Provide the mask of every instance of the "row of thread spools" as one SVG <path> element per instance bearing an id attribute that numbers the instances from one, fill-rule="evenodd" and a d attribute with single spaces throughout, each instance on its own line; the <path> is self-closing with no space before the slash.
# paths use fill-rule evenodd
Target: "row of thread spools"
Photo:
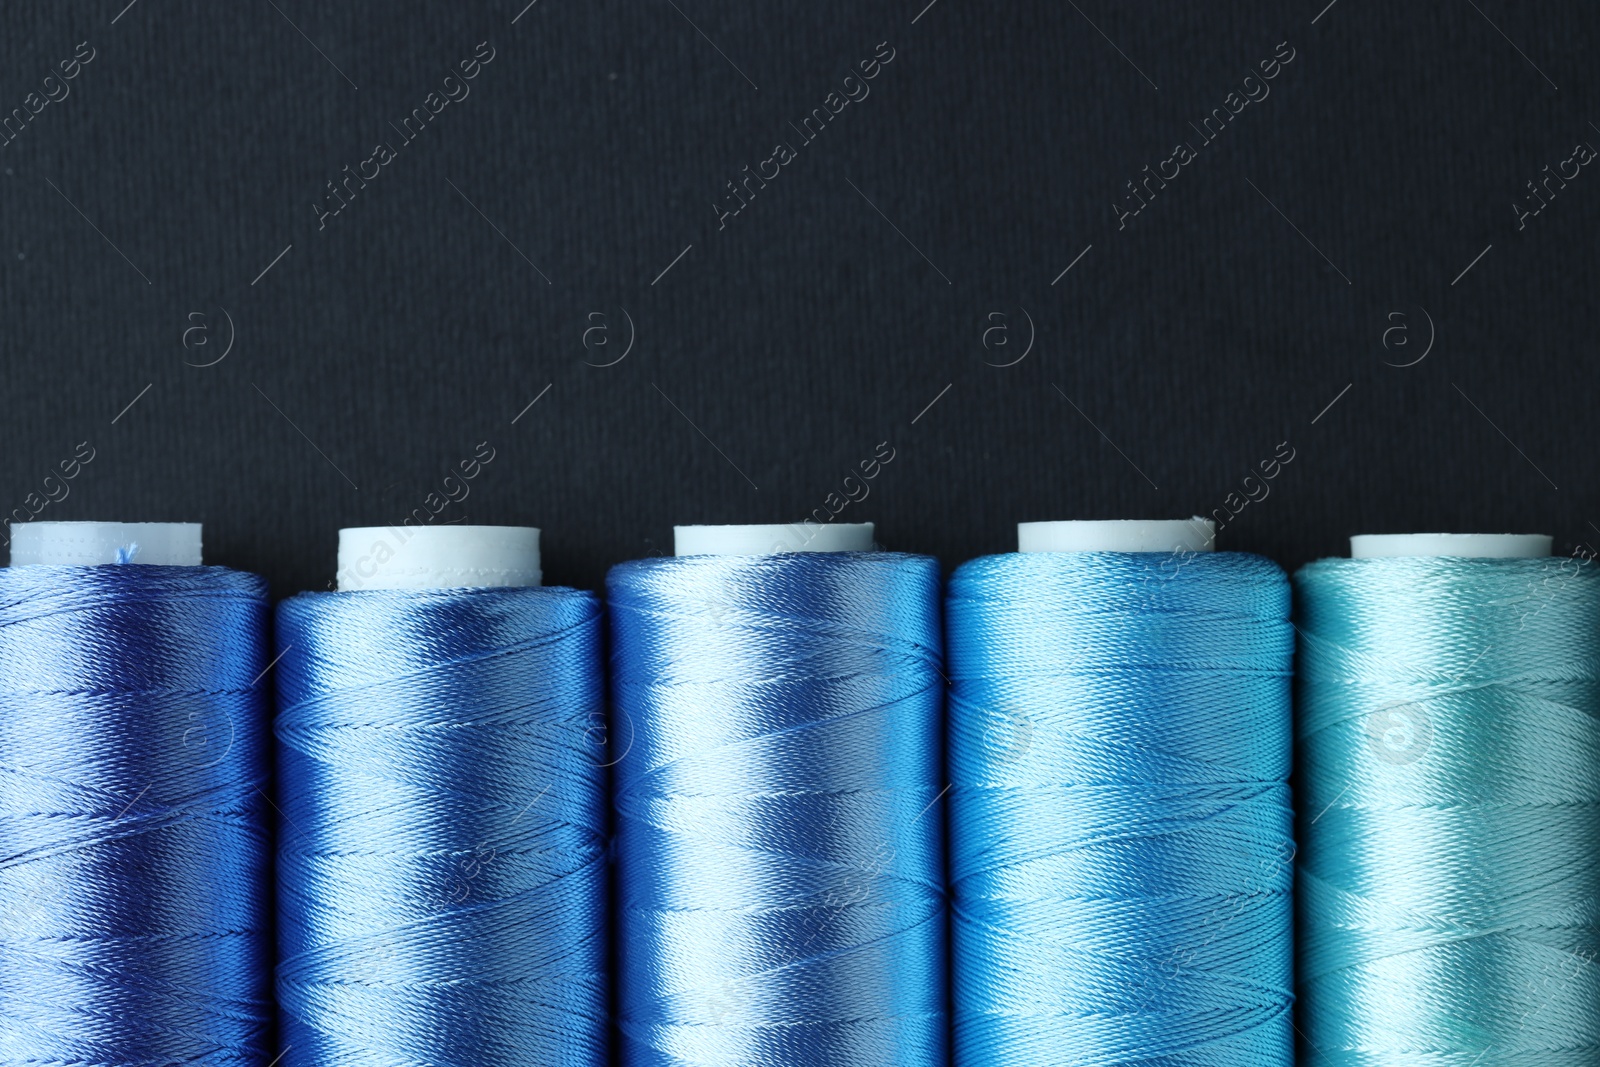
<path id="1" fill-rule="evenodd" d="M 22 1064 L 473 1065 L 771 1065 L 1269 1067 L 1301 1062 L 1338 1065 L 1600 1064 L 1600 936 L 1600 573 L 1587 559 L 1551 557 L 1549 538 L 1475 535 L 1355 539 L 1355 557 L 1309 564 L 1291 581 L 1264 557 L 1211 551 L 1209 528 L 1195 522 L 1024 524 L 1018 552 L 967 562 L 943 586 L 934 559 L 870 549 L 871 527 L 680 527 L 676 555 L 614 567 L 606 595 L 540 586 L 537 531 L 517 527 L 343 530 L 339 591 L 297 595 L 270 611 L 261 578 L 201 563 L 198 525 L 35 523 L 15 529 L 12 567 L 0 572 L 0 1062 Z"/>

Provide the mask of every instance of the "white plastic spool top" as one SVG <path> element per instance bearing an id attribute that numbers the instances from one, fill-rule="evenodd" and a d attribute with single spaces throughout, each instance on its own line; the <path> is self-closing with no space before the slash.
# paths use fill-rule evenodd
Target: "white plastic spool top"
<path id="1" fill-rule="evenodd" d="M 339 531 L 337 587 L 340 591 L 391 589 L 434 589 L 540 586 L 542 579 L 538 528 L 479 525 L 403 526 L 346 528 Z"/>
<path id="2" fill-rule="evenodd" d="M 198 523 L 163 523 L 65 522 L 48 521 L 17 524 L 12 531 L 11 566 L 46 565 L 109 565 L 124 564 L 178 566 L 199 566 L 202 562 L 202 525 Z"/>
<path id="3" fill-rule="evenodd" d="M 1355 535 L 1350 538 L 1352 559 L 1401 557 L 1522 558 L 1537 558 L 1551 555 L 1552 536 L 1537 534 L 1463 534 L 1428 533 L 1416 534 Z"/>
<path id="4" fill-rule="evenodd" d="M 874 523 L 830 524 L 801 523 L 790 525 L 710 525 L 674 527 L 675 556 L 708 555 L 764 555 L 791 552 L 826 552 L 871 551 L 874 546 Z"/>
<path id="5" fill-rule="evenodd" d="M 1187 520 L 1120 520 L 1031 522 L 1018 524 L 1018 551 L 1023 553 L 1038 552 L 1113 552 L 1146 553 L 1207 552 L 1214 550 L 1215 525 L 1212 520 L 1195 517 Z"/>

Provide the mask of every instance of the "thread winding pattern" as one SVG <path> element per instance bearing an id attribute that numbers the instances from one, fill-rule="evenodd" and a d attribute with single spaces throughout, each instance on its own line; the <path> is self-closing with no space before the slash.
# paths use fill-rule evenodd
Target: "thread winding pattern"
<path id="1" fill-rule="evenodd" d="M 1288 1067 L 1292 1064 L 1291 993 L 1290 680 L 1292 650 L 1288 584 L 1281 570 L 1264 558 L 1234 553 L 1179 555 L 1108 553 L 1014 553 L 973 560 L 953 573 L 947 600 L 951 678 L 949 733 L 955 1061 L 958 1067 L 1043 1067 L 1049 1065 L 1172 1067 Z"/>
<path id="2" fill-rule="evenodd" d="M 591 594 L 556 588 L 306 593 L 279 607 L 279 772 L 283 815 L 279 852 L 279 991 L 285 1063 L 289 1067 L 444 1065 L 452 1067 L 598 1066 L 607 1062 L 604 828 L 604 757 L 599 604 Z"/>
<path id="3" fill-rule="evenodd" d="M 259 679 L 266 663 L 267 589 L 260 577 L 213 567 L 31 566 L 0 570 L 0 1063 L 144 1067 L 154 1064 L 265 1065 L 270 1057 L 270 847 L 264 810 L 267 761 L 266 709 Z"/>
<path id="4" fill-rule="evenodd" d="M 624 1062 L 634 1067 L 943 1067 L 947 1053 L 940 751 L 942 688 L 937 564 L 931 558 L 882 553 L 798 553 L 764 557 L 684 557 L 623 564 L 607 578 L 613 629 L 612 676 L 616 743 L 630 746 L 617 767 L 620 1022 Z"/>
<path id="5" fill-rule="evenodd" d="M 1301 1023 L 1313 1062 L 1338 1067 L 1587 1067 L 1600 1063 L 1600 926 L 1600 570 L 1574 559 L 1405 558 L 1318 561 L 1294 578 L 1301 632 L 1299 694 L 1302 856 L 1299 877 Z"/>

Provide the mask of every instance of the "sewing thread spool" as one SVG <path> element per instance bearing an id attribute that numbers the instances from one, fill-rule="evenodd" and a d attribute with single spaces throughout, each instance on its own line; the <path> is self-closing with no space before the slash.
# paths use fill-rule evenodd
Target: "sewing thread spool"
<path id="1" fill-rule="evenodd" d="M 1298 975 L 1305 1062 L 1340 1066 L 1454 1064 L 1488 1067 L 1592 1067 L 1600 1062 L 1600 875 L 1600 574 L 1592 562 L 1550 558 L 1550 538 L 1530 535 L 1389 535 L 1352 538 L 1352 559 L 1324 559 L 1300 569 L 1294 580 L 1300 632 L 1298 695 L 1300 834 Z"/>
<path id="2" fill-rule="evenodd" d="M 339 592 L 302 594 L 279 605 L 279 742 L 281 807 L 278 985 L 286 1067 L 416 1064 L 599 1067 L 608 1062 L 604 836 L 603 684 L 600 673 L 601 607 L 589 592 L 539 586 L 538 531 L 524 527 L 351 528 L 340 532 Z"/>
<path id="3" fill-rule="evenodd" d="M 613 732 L 626 751 L 616 766 L 620 1019 L 623 1061 L 631 1067 L 943 1067 L 947 1046 L 940 750 L 942 691 L 937 562 L 929 558 L 871 551 L 871 525 L 833 525 L 806 536 L 795 527 L 677 528 L 677 557 L 625 563 L 611 569 Z"/>
<path id="4" fill-rule="evenodd" d="M 1276 564 L 1255 555 L 1211 552 L 1211 523 L 1193 522 L 1030 523 L 1019 526 L 1019 553 L 981 558 L 958 567 L 949 582 L 947 616 L 951 682 L 949 716 L 954 1063 L 958 1067 L 1132 1066 L 1291 1067 L 1291 998 L 1290 677 L 1293 646 L 1287 580 Z"/>
<path id="5" fill-rule="evenodd" d="M 264 1067 L 270 1058 L 270 848 L 264 796 L 268 767 L 265 699 L 260 679 L 267 664 L 267 586 L 259 576 L 202 565 L 199 524 L 30 523 L 15 526 L 11 567 L 0 572 L 0 1063 L 121 1065 L 224 1063 Z"/>

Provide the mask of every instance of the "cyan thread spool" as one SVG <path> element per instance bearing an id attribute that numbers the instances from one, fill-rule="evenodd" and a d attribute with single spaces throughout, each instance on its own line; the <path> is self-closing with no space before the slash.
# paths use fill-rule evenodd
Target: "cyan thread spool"
<path id="1" fill-rule="evenodd" d="M 267 707 L 261 679 L 267 664 L 268 587 L 259 576 L 202 565 L 199 523 L 23 523 L 14 528 L 11 567 L 0 572 L 0 1062 L 11 1064 L 238 1064 L 264 1067 L 271 1058 L 270 846 L 264 789 L 268 783 Z"/>
<path id="2" fill-rule="evenodd" d="M 675 557 L 621 564 L 607 576 L 612 630 L 613 735 L 625 751 L 616 765 L 619 997 L 622 1061 L 632 1067 L 942 1067 L 947 1055 L 940 744 L 943 687 L 937 563 L 930 558 L 871 550 L 870 524 L 815 527 L 678 527 Z"/>
<path id="3" fill-rule="evenodd" d="M 1276 564 L 1255 555 L 1212 552 L 1212 523 L 1196 521 L 1028 523 L 1019 525 L 1019 552 L 969 561 L 954 572 L 947 595 L 954 1063 L 959 1067 L 1288 1067 L 1293 1063 L 1291 969 L 1290 677 L 1293 646 L 1287 580 Z"/>
<path id="4" fill-rule="evenodd" d="M 1600 928 L 1600 575 L 1591 561 L 1550 558 L 1550 537 L 1434 534 L 1352 537 L 1352 558 L 1313 562 L 1294 575 L 1298 624 L 1299 990 L 1304 1062 L 1342 1067 L 1448 1065 L 1490 1067 L 1590 1067 L 1600 1063 Z"/>
<path id="5" fill-rule="evenodd" d="M 341 530 L 339 591 L 296 596 L 279 605 L 279 737 L 280 802 L 278 983 L 285 1067 L 450 1063 L 459 1067 L 600 1067 L 608 1061 L 605 895 L 605 769 L 600 604 L 590 592 L 540 586 L 538 530 L 518 527 L 403 527 Z"/>

